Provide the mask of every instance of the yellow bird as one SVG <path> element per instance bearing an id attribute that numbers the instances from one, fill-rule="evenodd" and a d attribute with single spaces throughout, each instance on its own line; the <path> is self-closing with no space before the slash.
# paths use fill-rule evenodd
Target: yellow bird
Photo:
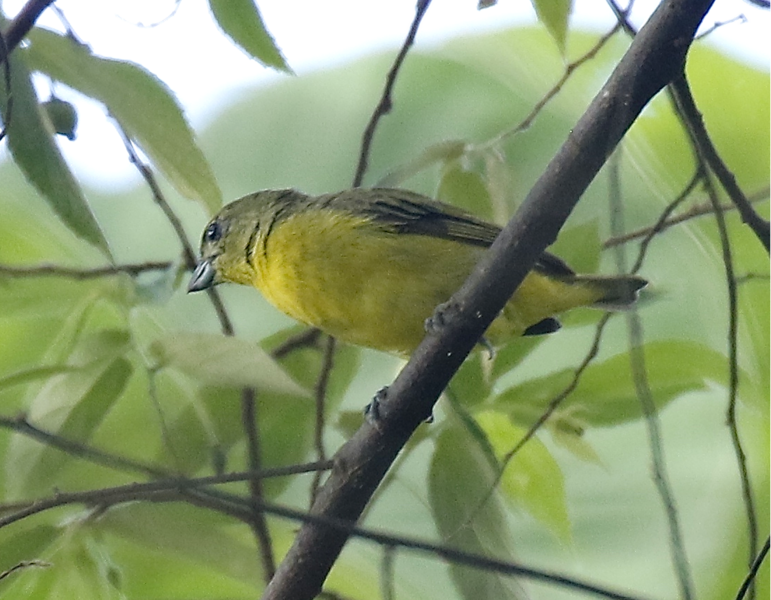
<path id="1" fill-rule="evenodd" d="M 201 257 L 187 289 L 195 292 L 226 281 L 254 286 L 278 309 L 304 323 L 314 326 L 343 341 L 408 356 L 425 336 L 425 320 L 459 288 L 501 229 L 460 209 L 407 190 L 379 188 L 358 188 L 314 197 L 291 189 L 260 191 L 244 197 L 224 207 L 205 228 L 201 244 Z M 560 258 L 545 252 L 484 335 L 495 346 L 518 336 L 551 333 L 560 327 L 554 315 L 575 307 L 621 308 L 632 304 L 646 281 L 640 277 L 576 275 Z"/>

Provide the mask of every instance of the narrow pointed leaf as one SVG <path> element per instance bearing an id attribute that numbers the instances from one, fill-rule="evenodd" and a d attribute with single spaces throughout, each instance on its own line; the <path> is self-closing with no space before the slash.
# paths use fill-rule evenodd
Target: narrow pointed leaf
<path id="1" fill-rule="evenodd" d="M 29 71 L 24 61 L 16 52 L 10 56 L 12 105 L 11 114 L 7 114 L 8 100 L 7 91 L 0 85 L 0 102 L 3 108 L 3 121 L 7 128 L 9 148 L 14 160 L 29 181 L 46 200 L 65 225 L 77 235 L 95 246 L 109 256 L 108 245 L 77 181 L 68 166 L 54 140 L 54 131 L 46 112 L 41 107 L 31 81 Z"/>
<path id="2" fill-rule="evenodd" d="M 203 384 L 224 387 L 239 387 L 250 386 L 260 390 L 308 397 L 309 393 L 297 383 L 260 347 L 235 337 L 212 334 L 176 332 L 156 340 L 150 347 L 150 351 L 161 367 L 171 367 L 183 372 Z"/>
<path id="3" fill-rule="evenodd" d="M 258 8 L 253 0 L 209 0 L 210 8 L 220 28 L 241 48 L 264 65 L 291 73 L 291 70 L 264 24 Z"/>
<path id="4" fill-rule="evenodd" d="M 429 474 L 429 498 L 436 525 L 444 542 L 470 552 L 512 559 L 510 539 L 506 534 L 504 514 L 499 500 L 494 494 L 485 500 L 494 481 L 494 471 L 488 457 L 477 442 L 473 440 L 466 430 L 459 427 L 452 427 L 444 430 L 437 439 Z M 449 571 L 461 597 L 468 600 L 497 600 L 526 598 L 524 592 L 514 580 L 481 570 L 452 564 Z"/>
<path id="5" fill-rule="evenodd" d="M 572 10 L 572 0 L 532 0 L 533 5 L 539 19 L 544 25 L 549 33 L 556 43 L 561 53 L 564 54 L 567 34 L 569 17 Z"/>

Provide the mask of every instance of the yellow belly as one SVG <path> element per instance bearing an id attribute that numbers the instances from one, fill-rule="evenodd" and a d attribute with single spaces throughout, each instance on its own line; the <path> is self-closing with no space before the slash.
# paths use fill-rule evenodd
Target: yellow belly
<path id="1" fill-rule="evenodd" d="M 254 284 L 272 304 L 295 319 L 319 328 L 343 341 L 405 355 L 410 353 L 425 336 L 424 323 L 438 305 L 446 301 L 459 288 L 483 253 L 483 248 L 427 236 L 386 233 L 368 225 L 361 219 L 337 212 L 315 211 L 293 216 L 280 223 L 271 231 L 263 254 L 256 257 Z M 537 273 L 530 273 L 487 334 L 496 345 L 523 333 L 527 327 L 547 317 L 577 305 L 588 304 L 597 299 L 597 294 L 585 288 L 550 279 Z"/>

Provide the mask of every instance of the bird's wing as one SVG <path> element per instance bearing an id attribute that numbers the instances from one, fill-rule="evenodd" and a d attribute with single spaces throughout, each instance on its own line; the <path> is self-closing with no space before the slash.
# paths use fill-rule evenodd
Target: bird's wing
<path id="1" fill-rule="evenodd" d="M 440 202 L 407 190 L 384 188 L 373 188 L 366 202 L 362 202 L 360 196 L 353 190 L 328 196 L 329 206 L 362 214 L 366 216 L 383 231 L 388 233 L 422 235 L 445 239 L 481 247 L 489 247 L 501 231 L 500 227 L 477 218 L 460 208 Z M 545 251 L 533 267 L 541 273 L 558 277 L 574 275 L 574 271 L 559 258 Z"/>

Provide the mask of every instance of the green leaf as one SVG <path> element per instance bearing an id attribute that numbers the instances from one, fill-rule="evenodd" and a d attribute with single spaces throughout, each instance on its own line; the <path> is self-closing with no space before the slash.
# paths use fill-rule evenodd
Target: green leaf
<path id="1" fill-rule="evenodd" d="M 575 390 L 563 401 L 555 415 L 557 421 L 563 420 L 561 426 L 575 429 L 579 434 L 584 425 L 608 426 L 641 418 L 642 412 L 631 371 L 629 353 L 625 352 L 600 363 L 591 364 L 583 373 Z M 723 383 L 726 371 L 726 357 L 704 345 L 691 342 L 673 340 L 653 342 L 643 345 L 648 381 L 656 406 L 661 408 L 684 392 L 706 388 L 708 381 Z M 574 370 L 567 369 L 546 376 L 530 380 L 506 390 L 497 397 L 494 403 L 495 408 L 506 411 L 517 422 L 529 427 L 543 411 L 572 381 Z"/>
<path id="2" fill-rule="evenodd" d="M 433 516 L 443 542 L 470 552 L 511 559 L 511 541 L 506 532 L 506 523 L 499 499 L 494 494 L 487 498 L 495 477 L 494 469 L 484 451 L 465 429 L 460 427 L 447 427 L 438 437 L 429 472 L 429 499 Z M 451 576 L 462 597 L 466 599 L 483 600 L 513 599 L 526 597 L 523 590 L 514 580 L 481 570 L 452 564 L 450 568 Z"/>
<path id="3" fill-rule="evenodd" d="M 31 367 L 33 368 L 24 369 L 10 375 L 0 378 L 0 391 L 15 386 L 25 384 L 55 375 L 72 371 L 74 368 L 66 365 L 53 365 L 54 366 Z"/>
<path id="4" fill-rule="evenodd" d="M 264 65 L 278 69 L 285 72 L 292 73 L 290 69 L 273 39 L 266 29 L 258 8 L 253 0 L 209 0 L 210 9 L 221 29 L 241 48 Z"/>
<path id="5" fill-rule="evenodd" d="M 325 406 L 328 414 L 339 404 L 353 379 L 359 371 L 361 350 L 353 345 L 337 343 L 327 384 L 326 402 Z M 283 356 L 278 361 L 286 372 L 297 382 L 309 389 L 315 386 L 323 364 L 323 348 L 327 341 L 326 334 L 320 334 L 318 338 L 308 345 L 296 348 Z M 261 346 L 267 350 L 272 351 L 290 338 L 307 330 L 307 326 L 302 325 L 284 329 L 262 341 Z"/>
<path id="6" fill-rule="evenodd" d="M 152 74 L 135 64 L 103 58 L 93 55 L 88 48 L 71 39 L 37 27 L 29 35 L 30 45 L 22 51 L 28 66 L 103 103 L 129 135 L 182 195 L 202 202 L 212 214 L 222 205 L 221 193 L 210 167 L 197 145 L 180 107 L 170 90 Z"/>
<path id="7" fill-rule="evenodd" d="M 111 361 L 100 361 L 71 373 L 62 374 L 52 378 L 43 387 L 30 406 L 29 419 L 34 425 L 68 440 L 80 442 L 88 440 L 123 391 L 133 370 L 131 364 L 125 358 L 117 358 Z M 57 476 L 68 459 L 68 455 L 55 448 L 23 435 L 16 435 L 11 439 L 6 457 L 6 463 L 9 470 L 8 484 L 10 496 L 31 496 L 49 491 L 56 485 Z"/>
<path id="8" fill-rule="evenodd" d="M 152 551 L 162 550 L 164 554 L 182 556 L 200 565 L 216 569 L 219 574 L 253 582 L 260 580 L 261 563 L 257 558 L 252 545 L 241 539 L 236 530 L 217 512 L 179 504 L 173 505 L 164 505 L 148 503 L 134 503 L 112 508 L 99 518 L 98 528 L 139 544 Z"/>
<path id="9" fill-rule="evenodd" d="M 261 390 L 308 397 L 310 393 L 297 383 L 263 350 L 259 346 L 235 337 L 215 334 L 173 332 L 156 340 L 150 347 L 150 352 L 158 363 L 158 367 L 171 367 L 183 372 L 203 384 L 225 387 L 240 387 L 249 386 Z"/>
<path id="10" fill-rule="evenodd" d="M 492 205 L 491 198 L 481 175 L 466 167 L 463 160 L 458 159 L 447 162 L 444 166 L 437 193 L 437 199 L 460 207 L 482 218 L 488 219 L 492 217 Z"/>
<path id="11" fill-rule="evenodd" d="M 32 527 L 24 528 L 20 531 L 16 531 L 9 527 L 5 529 L 0 537 L 0 546 L 2 550 L 0 554 L 0 573 L 5 571 L 24 561 L 39 559 L 43 556 L 47 548 L 61 536 L 62 529 L 48 524 L 40 524 Z M 4 580 L 0 586 L 8 585 Z"/>
<path id="12" fill-rule="evenodd" d="M 567 502 L 563 475 L 559 466 L 551 454 L 538 438 L 532 437 L 507 464 L 503 473 L 500 484 L 501 491 L 525 509 L 535 518 L 547 526 L 564 541 L 571 540 L 571 528 L 567 510 Z M 501 460 L 525 435 L 526 429 L 513 425 L 508 418 L 500 413 L 486 412 L 476 415 L 477 422 L 486 435 L 498 459 Z"/>
<path id="13" fill-rule="evenodd" d="M 489 368 L 491 380 L 495 381 L 513 369 L 518 365 L 533 351 L 542 343 L 547 340 L 548 336 L 542 335 L 537 336 L 526 336 L 517 338 L 508 343 L 496 351 Z"/>
<path id="14" fill-rule="evenodd" d="M 487 364 L 489 359 L 485 350 L 473 352 L 463 363 L 451 380 L 448 391 L 460 404 L 466 407 L 472 407 L 484 401 L 491 394 L 491 384 L 489 380 Z"/>
<path id="15" fill-rule="evenodd" d="M 561 53 L 564 55 L 566 38 L 567 34 L 569 17 L 572 11 L 572 0 L 531 0 L 539 19 L 544 25 L 549 33 L 556 43 Z"/>
<path id="16" fill-rule="evenodd" d="M 454 161 L 459 159 L 467 149 L 467 142 L 460 140 L 446 140 L 427 147 L 415 158 L 406 163 L 394 168 L 377 181 L 376 187 L 399 187 L 408 179 L 437 163 Z"/>
<path id="17" fill-rule="evenodd" d="M 7 127 L 9 148 L 14 160 L 29 181 L 46 200 L 65 225 L 77 235 L 100 249 L 105 255 L 109 256 L 109 247 L 77 181 L 69 168 L 53 138 L 54 129 L 45 111 L 38 102 L 25 61 L 15 52 L 10 56 L 11 84 L 13 102 L 11 115 L 7 114 L 8 96 L 4 87 L 0 85 L 0 102 L 4 110 L 3 120 Z"/>
<path id="18" fill-rule="evenodd" d="M 556 242 L 548 250 L 561 258 L 574 270 L 579 273 L 596 273 L 599 267 L 602 244 L 600 237 L 599 222 L 597 218 L 578 225 L 562 230 Z"/>

